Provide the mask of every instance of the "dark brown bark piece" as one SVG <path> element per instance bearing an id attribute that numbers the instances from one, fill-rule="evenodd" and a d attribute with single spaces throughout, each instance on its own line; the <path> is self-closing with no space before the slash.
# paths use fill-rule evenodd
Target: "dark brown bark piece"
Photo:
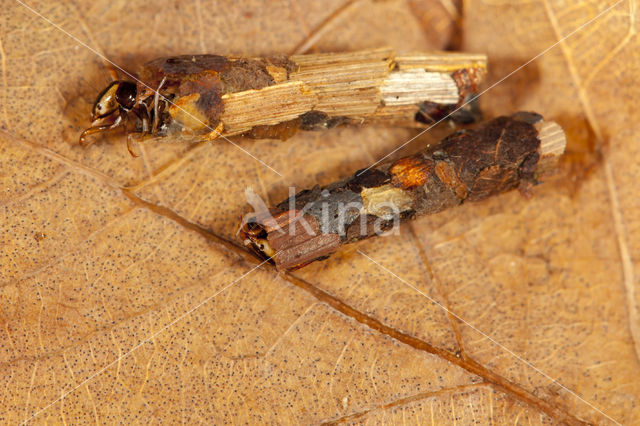
<path id="1" fill-rule="evenodd" d="M 537 183 L 537 174 L 548 168 L 548 162 L 562 154 L 565 144 L 564 134 L 558 125 L 552 122 L 544 123 L 539 115 L 532 113 L 519 113 L 509 117 L 499 117 L 486 123 L 474 131 L 460 131 L 446 138 L 439 144 L 425 149 L 414 155 L 359 171 L 349 178 L 324 187 L 301 191 L 293 197 L 284 201 L 268 214 L 259 215 L 241 228 L 245 244 L 265 258 L 269 258 L 281 269 L 297 268 L 325 257 L 335 251 L 341 244 L 371 237 L 385 231 L 401 221 L 423 214 L 435 213 L 467 201 L 478 201 L 503 192 L 518 188 L 525 190 Z M 265 250 L 264 239 L 269 243 Z"/>

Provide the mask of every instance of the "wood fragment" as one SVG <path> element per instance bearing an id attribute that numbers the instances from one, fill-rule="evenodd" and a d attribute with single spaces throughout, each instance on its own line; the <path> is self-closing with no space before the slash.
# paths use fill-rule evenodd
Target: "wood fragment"
<path id="1" fill-rule="evenodd" d="M 419 215 L 432 214 L 468 201 L 477 201 L 517 188 L 525 194 L 564 152 L 566 142 L 563 130 L 555 122 L 545 122 L 539 114 L 520 112 L 508 117 L 499 117 L 486 123 L 474 131 L 458 131 L 435 146 L 429 146 L 414 155 L 374 166 L 355 173 L 348 178 L 326 186 L 302 191 L 277 205 L 274 209 L 259 213 L 241 225 L 241 233 L 245 245 L 264 258 L 270 259 L 279 269 L 295 269 L 328 256 L 344 244 L 378 235 L 395 226 L 401 221 Z"/>

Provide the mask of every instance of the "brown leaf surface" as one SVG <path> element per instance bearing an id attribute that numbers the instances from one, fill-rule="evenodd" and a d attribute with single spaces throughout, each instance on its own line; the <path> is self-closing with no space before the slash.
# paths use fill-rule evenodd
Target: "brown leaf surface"
<path id="1" fill-rule="evenodd" d="M 640 329 L 639 308 L 640 198 L 636 183 L 640 179 L 639 44 L 636 34 L 637 3 L 626 0 L 488 92 L 481 100 L 488 117 L 527 108 L 559 121 L 569 132 L 569 154 L 558 179 L 537 188 L 532 200 L 513 193 L 403 225 L 399 235 L 362 242 L 294 274 L 279 274 L 239 250 L 234 234 L 240 216 L 247 211 L 243 192 L 248 185 L 273 202 L 285 198 L 289 184 L 304 187 L 328 183 L 379 158 L 416 133 L 408 130 L 371 128 L 300 134 L 288 142 L 237 140 L 240 145 L 281 173 L 281 177 L 227 142 L 197 145 L 165 139 L 146 143 L 142 157 L 132 160 L 119 137 L 83 149 L 75 144 L 95 95 L 109 76 L 97 55 L 15 1 L 6 0 L 0 13 L 0 208 L 0 407 L 1 422 L 217 422 L 321 423 L 342 420 L 355 423 L 403 422 L 418 423 L 640 423 Z M 460 35 L 459 8 L 451 0 L 433 1 L 164 1 L 65 0 L 61 2 L 33 1 L 28 5 L 81 41 L 131 70 L 152 57 L 194 52 L 261 55 L 291 51 L 306 44 L 325 52 L 388 45 L 402 51 L 435 49 L 458 44 L 467 50 L 489 53 L 492 84 L 596 16 L 615 2 L 512 2 L 468 0 Z"/>

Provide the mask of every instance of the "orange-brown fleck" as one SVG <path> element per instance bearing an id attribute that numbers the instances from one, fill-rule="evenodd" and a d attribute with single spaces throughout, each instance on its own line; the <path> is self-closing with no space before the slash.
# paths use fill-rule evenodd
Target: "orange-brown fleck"
<path id="1" fill-rule="evenodd" d="M 435 166 L 435 173 L 439 180 L 456 194 L 457 198 L 461 200 L 465 199 L 468 193 L 468 189 L 466 185 L 458 178 L 457 174 L 450 164 L 444 161 L 439 161 Z"/>
<path id="2" fill-rule="evenodd" d="M 272 125 L 259 125 L 254 127 L 243 136 L 245 136 L 257 139 L 275 139 L 286 140 L 296 134 L 300 126 L 301 122 L 301 118 L 296 118 L 291 120 Z"/>
<path id="3" fill-rule="evenodd" d="M 458 86 L 461 99 L 470 94 L 477 93 L 478 89 L 486 74 L 486 68 L 470 68 L 468 69 L 461 69 L 452 73 L 452 77 Z"/>
<path id="4" fill-rule="evenodd" d="M 208 118 L 200 108 L 199 108 L 197 103 L 200 98 L 200 93 L 192 93 L 192 94 L 181 97 L 175 100 L 173 104 L 169 107 L 169 112 L 172 118 L 186 128 L 196 131 L 206 128 L 208 125 Z"/>
<path id="5" fill-rule="evenodd" d="M 273 79 L 276 84 L 282 83 L 283 82 L 287 80 L 288 76 L 288 74 L 287 70 L 283 67 L 272 65 L 266 65 L 266 69 L 269 74 Z"/>
<path id="6" fill-rule="evenodd" d="M 429 177 L 429 173 L 433 167 L 433 162 L 418 155 L 407 157 L 398 160 L 389 169 L 392 179 L 392 184 L 397 187 L 400 187 L 404 189 L 410 189 L 425 184 Z"/>

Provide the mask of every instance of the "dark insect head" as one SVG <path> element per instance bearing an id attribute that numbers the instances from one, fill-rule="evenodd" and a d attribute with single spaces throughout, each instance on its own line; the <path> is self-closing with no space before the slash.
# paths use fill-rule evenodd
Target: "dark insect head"
<path id="1" fill-rule="evenodd" d="M 124 109 L 128 111 L 132 109 L 135 106 L 137 94 L 137 87 L 135 83 L 123 81 L 118 86 L 115 93 L 116 102 Z"/>
<path id="2" fill-rule="evenodd" d="M 135 83 L 124 81 L 113 81 L 99 94 L 95 102 L 92 113 L 91 121 L 107 117 L 121 109 L 128 111 L 134 107 L 136 102 L 137 88 Z"/>
<path id="3" fill-rule="evenodd" d="M 241 225 L 241 227 L 239 231 L 243 238 L 244 246 L 250 249 L 261 258 L 265 260 L 269 260 L 276 254 L 269 241 L 268 240 L 268 233 L 264 226 L 259 223 L 256 217 L 251 217 Z"/>
<path id="4" fill-rule="evenodd" d="M 85 129 L 79 137 L 79 141 L 80 145 L 87 145 L 86 140 L 87 136 L 99 133 L 122 126 L 126 126 L 127 113 L 133 110 L 137 104 L 137 85 L 132 82 L 116 80 L 109 84 L 98 96 L 93 106 L 91 114 L 92 127 Z M 130 148 L 130 152 L 135 156 Z"/>

